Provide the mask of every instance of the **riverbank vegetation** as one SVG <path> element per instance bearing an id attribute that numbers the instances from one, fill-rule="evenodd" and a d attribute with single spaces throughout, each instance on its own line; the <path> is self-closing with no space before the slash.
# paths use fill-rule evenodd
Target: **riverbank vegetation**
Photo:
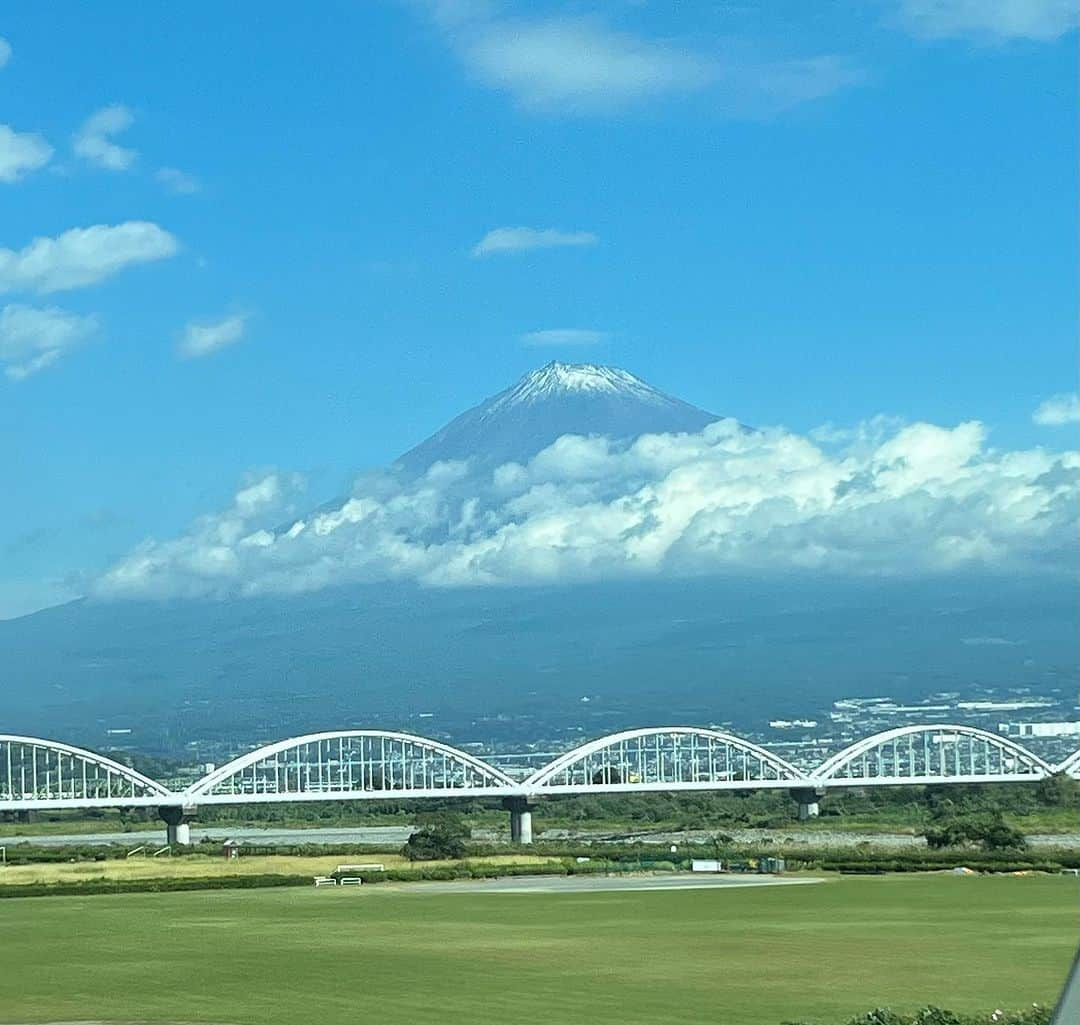
<path id="1" fill-rule="evenodd" d="M 588 794 L 544 798 L 533 807 L 534 833 L 547 829 L 619 832 L 797 828 L 802 831 L 923 834 L 943 817 L 976 814 L 1000 815 L 1006 826 L 1026 834 L 1080 833 L 1080 782 L 1063 775 L 1030 784 L 946 785 L 836 789 L 821 799 L 819 818 L 799 822 L 796 804 L 785 790 L 673 793 Z M 200 809 L 194 832 L 200 827 L 249 828 L 345 828 L 350 826 L 409 825 L 422 816 L 445 810 L 461 815 L 472 830 L 507 831 L 506 815 L 495 802 L 480 799 L 432 801 L 383 799 L 376 800 L 281 803 L 262 805 L 217 806 Z M 136 832 L 161 828 L 152 811 L 107 809 L 98 811 L 36 813 L 31 822 L 0 821 L 0 837 L 39 834 L 87 834 L 103 832 Z"/>

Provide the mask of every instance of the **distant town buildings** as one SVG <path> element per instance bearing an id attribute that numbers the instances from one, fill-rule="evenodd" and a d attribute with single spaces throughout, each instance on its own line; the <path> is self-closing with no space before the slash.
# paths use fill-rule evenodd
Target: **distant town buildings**
<path id="1" fill-rule="evenodd" d="M 1011 738 L 1034 737 L 1065 737 L 1080 736 L 1080 721 L 1068 721 L 1064 722 L 1056 722 L 1034 723 L 1030 722 L 998 723 L 998 732 Z"/>

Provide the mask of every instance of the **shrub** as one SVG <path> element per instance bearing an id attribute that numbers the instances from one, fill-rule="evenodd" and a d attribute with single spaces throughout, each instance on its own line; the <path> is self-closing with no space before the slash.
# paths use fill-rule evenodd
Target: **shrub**
<path id="1" fill-rule="evenodd" d="M 1022 849 L 1027 845 L 1022 832 L 1008 825 L 999 812 L 956 816 L 948 815 L 936 820 L 935 824 L 926 829 L 925 836 L 929 847 L 937 849 L 949 847 L 980 846 L 987 851 Z"/>
<path id="2" fill-rule="evenodd" d="M 1014 1012 L 999 1010 L 973 1015 L 961 1015 L 945 1009 L 929 1006 L 909 1015 L 899 1014 L 887 1008 L 880 1008 L 848 1020 L 844 1025 L 1049 1025 L 1051 1017 L 1051 1008 L 1034 1005 L 1030 1009 Z M 801 1025 L 797 1022 L 787 1022 L 783 1025 Z"/>
<path id="3" fill-rule="evenodd" d="M 205 877 L 186 879 L 179 878 L 116 880 L 94 880 L 75 882 L 0 885 L 0 898 L 51 896 L 71 896 L 139 892 L 169 892 L 226 889 L 253 889 L 258 888 L 311 885 L 312 879 L 310 874 L 300 875 L 269 874 L 265 875 Z"/>
<path id="4" fill-rule="evenodd" d="M 436 826 L 432 826 L 414 832 L 402 848 L 402 853 L 409 861 L 457 860 L 465 857 L 466 849 L 464 840 L 452 831 Z"/>

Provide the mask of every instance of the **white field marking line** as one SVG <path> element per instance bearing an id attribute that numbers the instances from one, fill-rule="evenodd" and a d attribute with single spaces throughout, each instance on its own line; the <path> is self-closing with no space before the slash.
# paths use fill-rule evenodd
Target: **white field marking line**
<path id="1" fill-rule="evenodd" d="M 530 894 L 543 893 L 548 894 L 571 893 L 575 894 L 588 893 L 614 893 L 659 892 L 708 889 L 719 890 L 741 888 L 757 888 L 771 886 L 800 885 L 825 881 L 816 879 L 794 881 L 782 883 L 760 883 L 698 884 L 692 883 L 668 885 L 658 885 L 582 888 L 545 888 L 533 887 L 516 889 L 508 888 L 470 891 L 475 893 L 498 894 Z"/>
<path id="2" fill-rule="evenodd" d="M 445 893 L 502 895 L 507 894 L 564 894 L 662 892 L 682 890 L 753 888 L 806 885 L 826 882 L 823 878 L 781 880 L 724 882 L 691 882 L 672 884 L 624 885 L 608 886 L 559 886 L 554 884 L 516 887 L 457 887 L 451 882 L 434 884 L 446 888 L 437 890 L 440 894 Z M 407 885 L 396 892 L 420 891 L 424 884 Z"/>

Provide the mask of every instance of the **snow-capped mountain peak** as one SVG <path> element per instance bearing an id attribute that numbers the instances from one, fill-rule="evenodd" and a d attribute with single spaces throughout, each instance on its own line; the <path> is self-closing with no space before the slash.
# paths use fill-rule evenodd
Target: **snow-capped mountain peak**
<path id="1" fill-rule="evenodd" d="M 489 412 L 517 404 L 539 402 L 574 393 L 597 395 L 620 395 L 661 406 L 670 400 L 665 395 L 632 374 L 620 368 L 589 364 L 571 364 L 554 361 L 526 374 L 512 387 L 492 401 Z"/>
<path id="2" fill-rule="evenodd" d="M 488 467 L 510 462 L 524 463 L 563 435 L 604 436 L 625 442 L 646 433 L 696 432 L 720 418 L 662 392 L 627 371 L 617 367 L 551 362 L 523 376 L 512 386 L 462 414 L 398 460 L 396 465 L 410 472 L 422 472 L 437 461 L 470 460 L 476 465 Z"/>

